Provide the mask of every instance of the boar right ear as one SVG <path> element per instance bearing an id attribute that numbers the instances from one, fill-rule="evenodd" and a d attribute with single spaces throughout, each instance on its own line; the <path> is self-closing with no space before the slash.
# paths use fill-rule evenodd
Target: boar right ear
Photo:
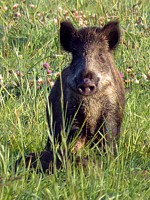
<path id="1" fill-rule="evenodd" d="M 60 27 L 60 40 L 61 44 L 64 49 L 65 50 L 69 52 L 71 52 L 71 48 L 70 44 L 73 36 L 76 31 L 76 30 L 72 23 L 68 21 L 63 21 L 65 22 L 61 22 Z"/>
<path id="2" fill-rule="evenodd" d="M 115 22 L 110 22 L 105 25 L 102 29 L 102 31 L 107 40 L 109 45 L 109 49 L 112 50 L 116 48 L 117 47 L 120 40 L 120 33 L 119 22 L 117 21 L 113 21 Z"/>

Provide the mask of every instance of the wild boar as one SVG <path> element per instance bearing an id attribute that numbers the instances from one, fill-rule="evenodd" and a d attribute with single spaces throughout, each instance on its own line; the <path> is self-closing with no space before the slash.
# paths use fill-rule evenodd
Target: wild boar
<path id="1" fill-rule="evenodd" d="M 47 115 L 47 119 L 50 132 L 47 144 L 46 151 L 41 152 L 40 159 L 44 172 L 53 165 L 54 159 L 53 145 L 58 144 L 61 146 L 65 137 L 66 139 L 68 147 L 75 139 L 74 148 L 75 153 L 81 150 L 87 144 L 93 145 L 96 143 L 104 149 L 109 145 L 112 151 L 115 156 L 117 151 L 116 146 L 117 142 L 120 136 L 121 127 L 125 105 L 125 91 L 123 81 L 114 63 L 113 56 L 113 52 L 117 47 L 120 40 L 120 33 L 119 22 L 117 21 L 107 23 L 104 27 L 87 27 L 77 30 L 70 21 L 65 21 L 61 23 L 60 30 L 60 41 L 64 50 L 72 54 L 72 60 L 69 66 L 65 68 L 57 79 L 50 93 L 46 109 Z M 30 166 L 35 169 L 37 165 L 36 161 L 37 157 L 36 153 L 31 153 L 26 159 L 26 167 Z M 58 157 L 56 157 L 56 167 L 60 169 L 61 163 Z M 15 166 L 17 166 L 20 161 L 19 159 Z M 54 143 L 52 145 L 52 139 Z"/>
<path id="2" fill-rule="evenodd" d="M 115 50 L 120 40 L 120 33 L 119 22 L 117 21 L 107 23 L 103 28 L 95 27 L 87 27 L 77 30 L 70 21 L 65 21 L 61 23 L 60 30 L 60 41 L 64 50 L 72 54 L 72 60 L 69 66 L 64 69 L 56 81 L 49 96 L 49 101 L 47 107 L 47 119 L 50 131 L 50 135 L 54 135 L 54 141 L 60 144 L 62 143 L 62 133 L 67 132 L 67 144 L 70 143 L 78 134 L 78 138 L 73 149 L 77 152 L 78 151 L 91 141 L 95 142 L 104 141 L 102 143 L 107 143 L 114 148 L 113 149 L 114 154 L 116 154 L 116 143 L 119 139 L 124 110 L 125 108 L 125 91 L 123 81 L 113 61 L 113 50 Z M 47 146 L 47 150 L 51 149 L 51 142 L 48 138 Z"/>

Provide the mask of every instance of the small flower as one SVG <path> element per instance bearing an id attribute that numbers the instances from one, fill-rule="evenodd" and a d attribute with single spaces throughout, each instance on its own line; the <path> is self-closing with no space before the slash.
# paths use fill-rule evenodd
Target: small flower
<path id="1" fill-rule="evenodd" d="M 0 85 L 3 85 L 3 78 L 1 74 L 0 75 Z"/>
<path id="2" fill-rule="evenodd" d="M 83 19 L 81 18 L 79 18 L 79 26 L 83 26 L 84 22 L 83 24 Z"/>
<path id="3" fill-rule="evenodd" d="M 96 18 L 96 14 L 92 14 L 92 18 Z"/>
<path id="4" fill-rule="evenodd" d="M 58 19 L 56 18 L 54 18 L 53 22 L 54 20 L 54 24 L 58 24 Z"/>
<path id="5" fill-rule="evenodd" d="M 84 20 L 84 25 L 85 27 L 88 23 L 88 21 L 86 20 Z"/>
<path id="6" fill-rule="evenodd" d="M 52 74 L 52 70 L 49 70 L 48 68 L 47 73 L 48 75 Z"/>
<path id="7" fill-rule="evenodd" d="M 30 6 L 33 10 L 35 7 L 35 5 L 34 4 L 30 4 Z"/>
<path id="8" fill-rule="evenodd" d="M 46 70 L 47 69 L 51 68 L 50 64 L 47 62 L 43 64 L 43 66 Z"/>
<path id="9" fill-rule="evenodd" d="M 62 12 L 62 7 L 60 5 L 58 8 L 59 13 L 60 12 Z"/>
<path id="10" fill-rule="evenodd" d="M 145 81 L 147 81 L 147 77 L 146 74 L 143 73 L 142 76 Z"/>
<path id="11" fill-rule="evenodd" d="M 66 16 L 66 20 L 70 20 L 70 18 L 67 14 Z"/>
<path id="12" fill-rule="evenodd" d="M 5 6 L 4 5 L 4 10 L 7 11 L 9 9 Z"/>
<path id="13" fill-rule="evenodd" d="M 130 68 L 128 68 L 126 69 L 127 73 L 131 73 L 132 71 L 132 69 Z"/>
<path id="14" fill-rule="evenodd" d="M 23 75 L 19 69 L 16 73 L 17 75 L 18 76 L 22 76 Z"/>
<path id="15" fill-rule="evenodd" d="M 79 17 L 79 12 L 76 10 L 74 13 L 75 18 L 78 19 Z"/>
<path id="16" fill-rule="evenodd" d="M 40 84 L 39 86 L 38 84 L 37 89 L 40 90 L 41 88 Z"/>
<path id="17" fill-rule="evenodd" d="M 124 75 L 121 71 L 120 73 L 120 77 L 123 78 L 124 78 Z"/>
<path id="18" fill-rule="evenodd" d="M 16 12 L 15 15 L 15 17 L 20 18 L 21 17 L 21 13 L 20 12 Z"/>
<path id="19" fill-rule="evenodd" d="M 42 13 L 38 12 L 37 11 L 37 16 L 40 17 L 42 16 Z"/>
<path id="20" fill-rule="evenodd" d="M 139 80 L 137 78 L 136 80 L 135 78 L 134 83 L 139 84 Z"/>
<path id="21" fill-rule="evenodd" d="M 78 12 L 81 13 L 79 14 L 84 15 L 84 12 L 82 10 Z"/>
<path id="22" fill-rule="evenodd" d="M 13 9 L 17 9 L 19 6 L 19 4 L 17 3 L 13 5 Z"/>
<path id="23" fill-rule="evenodd" d="M 39 85 L 43 83 L 45 81 L 41 78 L 40 77 L 37 81 L 37 82 Z"/>

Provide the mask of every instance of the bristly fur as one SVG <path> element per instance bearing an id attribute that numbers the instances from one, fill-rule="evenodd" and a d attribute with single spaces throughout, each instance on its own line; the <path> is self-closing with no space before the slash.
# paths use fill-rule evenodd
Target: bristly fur
<path id="1" fill-rule="evenodd" d="M 61 23 L 60 36 L 60 40 L 64 50 L 72 52 L 71 51 L 72 48 L 73 50 L 73 47 L 71 47 L 72 40 L 78 44 L 80 43 L 80 45 L 83 44 L 85 45 L 91 43 L 99 43 L 106 40 L 109 47 L 112 51 L 114 49 L 118 46 L 120 39 L 120 34 L 119 23 L 118 21 L 112 22 L 110 22 L 103 27 L 104 28 L 96 27 L 87 27 L 76 30 L 75 28 L 70 21 L 66 21 Z M 69 30 L 67 34 L 66 32 L 65 27 L 66 28 Z M 112 26 L 115 26 L 115 29 L 113 29 L 114 27 Z M 70 43 L 66 42 L 69 41 L 70 41 Z M 68 44 L 68 46 L 65 45 Z"/>

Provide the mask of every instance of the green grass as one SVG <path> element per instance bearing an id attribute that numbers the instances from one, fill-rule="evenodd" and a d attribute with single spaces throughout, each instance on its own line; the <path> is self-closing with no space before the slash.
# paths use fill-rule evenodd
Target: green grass
<path id="1" fill-rule="evenodd" d="M 109 199 L 130 200 L 146 200 L 150 199 L 150 127 L 149 123 L 150 113 L 150 41 L 149 33 L 150 29 L 150 4 L 148 0 L 135 1 L 101 0 L 92 1 L 86 0 L 71 1 L 69 0 L 60 2 L 55 0 L 12 1 L 6 0 L 0 2 L 0 71 L 2 77 L 0 89 L 0 196 L 1 200 L 10 199 L 78 199 L 105 200 Z M 102 25 L 111 20 L 119 19 L 122 32 L 121 44 L 115 54 L 115 60 L 119 69 L 124 75 L 125 82 L 128 89 L 127 95 L 127 102 L 119 148 L 118 155 L 115 159 L 110 156 L 99 156 L 94 149 L 87 150 L 90 155 L 88 167 L 85 171 L 80 167 L 76 167 L 74 163 L 68 163 L 68 166 L 56 171 L 53 175 L 32 174 L 23 166 L 21 170 L 15 175 L 14 168 L 15 162 L 21 155 L 25 155 L 30 152 L 39 152 L 45 148 L 48 132 L 45 107 L 47 99 L 49 93 L 47 88 L 51 89 L 53 82 L 56 78 L 58 72 L 69 63 L 71 57 L 61 50 L 59 39 L 59 22 L 69 17 L 77 27 L 81 27 L 85 25 Z M 50 62 L 52 72 L 49 76 L 43 68 L 43 63 Z M 13 7 L 18 1 L 20 6 Z M 38 79 L 43 79 L 39 84 Z"/>

